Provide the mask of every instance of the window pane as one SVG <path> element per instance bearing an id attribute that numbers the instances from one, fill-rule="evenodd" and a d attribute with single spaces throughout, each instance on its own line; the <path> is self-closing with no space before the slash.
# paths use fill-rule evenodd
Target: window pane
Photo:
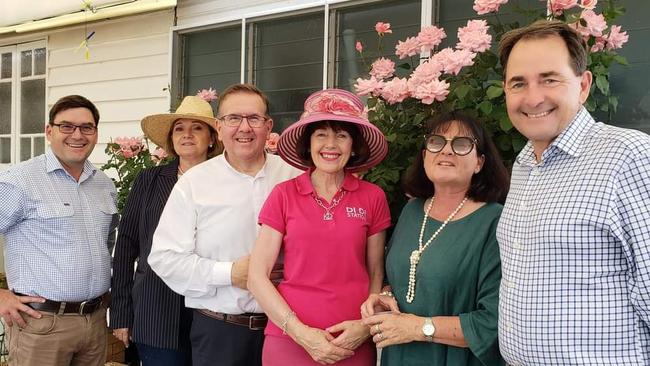
<path id="1" fill-rule="evenodd" d="M 270 96 L 270 113 L 275 121 L 275 129 L 281 131 L 296 120 L 302 109 L 305 98 L 312 92 L 322 88 L 324 27 L 322 13 L 312 14 L 257 23 L 255 28 L 254 71 L 254 81 L 257 86 Z"/>
<path id="2" fill-rule="evenodd" d="M 340 88 L 351 89 L 357 77 L 366 77 L 369 70 L 365 67 L 359 54 L 355 48 L 356 41 L 360 41 L 364 47 L 364 53 L 374 55 L 366 59 L 369 64 L 376 58 L 378 37 L 374 27 L 377 21 L 390 22 L 393 33 L 384 35 L 382 43 L 383 48 L 382 56 L 390 57 L 397 65 L 401 62 L 394 54 L 394 47 L 398 40 L 403 40 L 409 36 L 415 36 L 420 28 L 421 0 L 395 1 L 378 3 L 347 9 L 343 9 L 338 12 L 336 41 L 337 49 L 337 58 L 335 68 L 336 81 L 335 85 Z"/>
<path id="3" fill-rule="evenodd" d="M 184 39 L 184 72 L 183 95 L 194 95 L 199 90 L 211 87 L 220 92 L 228 86 L 240 82 L 241 56 L 241 27 L 220 29 L 188 34 Z"/>
<path id="4" fill-rule="evenodd" d="M 45 151 L 45 138 L 43 137 L 37 137 L 35 138 L 34 139 L 34 152 L 33 156 L 37 156 L 43 154 Z"/>
<path id="5" fill-rule="evenodd" d="M 32 74 L 32 53 L 31 49 L 26 51 L 22 51 L 21 54 L 21 75 L 22 77 L 31 76 Z"/>
<path id="6" fill-rule="evenodd" d="M 33 133 L 42 133 L 44 129 L 45 119 L 45 79 L 38 79 L 36 80 L 29 80 L 21 82 L 21 97 L 20 101 L 21 117 L 21 126 L 20 130 L 22 134 Z"/>
<path id="7" fill-rule="evenodd" d="M 1 138 L 0 139 L 0 163 L 3 164 L 7 164 L 11 163 L 11 158 L 10 154 L 11 150 L 11 139 L 8 137 L 3 137 Z"/>
<path id="8" fill-rule="evenodd" d="M 11 78 L 12 76 L 12 53 L 3 53 L 1 56 L 0 65 L 1 69 L 0 74 L 0 78 Z"/>
<path id="9" fill-rule="evenodd" d="M 11 82 L 0 83 L 0 134 L 7 134 L 11 133 L 11 101 L 12 93 L 11 86 L 12 86 Z"/>
<path id="10" fill-rule="evenodd" d="M 30 159 L 31 157 L 31 138 L 21 138 L 20 155 L 20 161 L 24 161 Z"/>
<path id="11" fill-rule="evenodd" d="M 34 66 L 35 70 L 34 74 L 37 75 L 41 75 L 45 74 L 46 64 L 46 52 L 45 48 L 39 48 L 34 50 Z"/>

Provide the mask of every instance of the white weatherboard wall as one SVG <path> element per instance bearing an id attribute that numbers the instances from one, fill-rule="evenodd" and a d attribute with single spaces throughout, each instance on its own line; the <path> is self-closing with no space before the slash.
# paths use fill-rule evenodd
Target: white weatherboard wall
<path id="1" fill-rule="evenodd" d="M 168 86 L 170 69 L 169 60 L 169 32 L 173 24 L 173 10 L 159 12 L 94 23 L 88 26 L 88 31 L 96 31 L 90 42 L 90 58 L 86 61 L 83 51 L 75 52 L 84 33 L 84 27 L 76 27 L 50 34 L 47 43 L 48 54 L 47 105 L 48 110 L 60 97 L 71 94 L 81 94 L 95 103 L 100 112 L 99 141 L 90 159 L 93 163 L 101 165 L 107 160 L 103 152 L 107 142 L 112 138 L 123 136 L 141 136 L 140 119 L 149 114 L 168 112 L 169 104 L 168 93 L 162 89 Z"/>

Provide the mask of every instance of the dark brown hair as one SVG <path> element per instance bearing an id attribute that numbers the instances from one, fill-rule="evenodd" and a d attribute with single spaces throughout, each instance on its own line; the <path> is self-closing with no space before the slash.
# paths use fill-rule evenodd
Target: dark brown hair
<path id="1" fill-rule="evenodd" d="M 227 99 L 230 95 L 238 93 L 246 93 L 258 95 L 262 100 L 264 104 L 266 109 L 265 114 L 268 114 L 269 110 L 269 101 L 267 96 L 259 89 L 255 86 L 251 84 L 235 84 L 226 88 L 219 96 L 219 105 L 218 110 L 223 102 Z"/>
<path id="2" fill-rule="evenodd" d="M 507 63 L 511 52 L 517 42 L 521 40 L 546 38 L 552 36 L 559 36 L 564 42 L 568 50 L 570 57 L 570 64 L 577 77 L 581 75 L 587 70 L 588 56 L 587 45 L 583 38 L 575 29 L 563 22 L 556 20 L 539 20 L 527 26 L 509 31 L 503 35 L 499 43 L 498 51 L 501 64 L 503 68 L 503 78 L 505 79 Z"/>
<path id="3" fill-rule="evenodd" d="M 482 126 L 476 119 L 462 112 L 452 112 L 443 114 L 427 121 L 426 134 L 445 132 L 452 124 L 457 123 L 460 130 L 464 131 L 477 140 L 476 145 L 477 156 L 484 156 L 484 163 L 479 173 L 473 175 L 467 194 L 469 198 L 479 202 L 504 202 L 509 186 L 509 175 L 494 144 Z M 424 137 L 422 147 L 418 153 L 403 179 L 402 186 L 404 191 L 411 196 L 421 198 L 428 198 L 435 194 L 434 185 L 427 176 L 425 171 L 423 154 L 424 150 Z"/>
<path id="4" fill-rule="evenodd" d="M 223 146 L 217 137 L 217 133 L 215 129 L 211 127 L 206 123 L 202 121 L 196 120 L 206 125 L 210 133 L 210 137 L 214 142 L 212 143 L 212 147 L 208 147 L 207 154 L 208 159 L 215 156 L 220 154 L 223 150 Z M 166 142 L 167 144 L 167 153 L 176 157 L 178 156 L 174 148 L 173 143 L 173 134 L 174 126 L 177 120 L 172 122 L 172 123 L 168 133 Z"/>
<path id="5" fill-rule="evenodd" d="M 89 110 L 93 116 L 95 124 L 95 126 L 98 126 L 100 117 L 98 110 L 94 104 L 90 101 L 84 97 L 79 95 L 69 95 L 59 99 L 52 107 L 49 112 L 49 123 L 51 126 L 54 122 L 56 115 L 59 113 L 69 109 L 80 108 L 85 108 Z"/>
<path id="6" fill-rule="evenodd" d="M 370 155 L 369 147 L 358 128 L 355 124 L 347 122 L 326 120 L 308 124 L 305 128 L 297 143 L 297 153 L 303 164 L 312 167 L 314 166 L 310 151 L 311 137 L 315 130 L 326 128 L 330 128 L 336 132 L 345 131 L 351 136 L 353 142 L 352 147 L 352 155 L 346 164 L 346 168 L 357 166 L 366 162 Z"/>

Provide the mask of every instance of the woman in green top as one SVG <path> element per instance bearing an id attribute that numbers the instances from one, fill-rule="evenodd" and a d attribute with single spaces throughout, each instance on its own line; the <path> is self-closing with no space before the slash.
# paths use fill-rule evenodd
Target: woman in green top
<path id="1" fill-rule="evenodd" d="M 495 231 L 510 180 L 494 145 L 480 124 L 471 117 L 458 113 L 442 115 L 429 123 L 424 147 L 413 163 L 404 181 L 405 192 L 414 198 L 404 207 L 390 242 L 386 263 L 386 270 L 389 286 L 380 294 L 372 294 L 361 308 L 365 324 L 370 327 L 373 340 L 382 351 L 381 366 L 398 366 L 425 365 L 429 366 L 504 365 L 499 353 L 497 337 L 498 296 L 501 275 L 498 245 L 495 236 Z"/>

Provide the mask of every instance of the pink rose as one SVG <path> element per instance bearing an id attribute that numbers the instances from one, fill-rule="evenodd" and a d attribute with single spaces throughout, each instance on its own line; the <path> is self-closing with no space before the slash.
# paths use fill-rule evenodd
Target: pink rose
<path id="1" fill-rule="evenodd" d="M 219 99 L 216 91 L 210 87 L 209 89 L 204 89 L 197 91 L 196 97 L 197 96 L 206 101 L 209 102 Z"/>
<path id="2" fill-rule="evenodd" d="M 582 0 L 580 5 L 579 6 L 583 9 L 593 10 L 596 6 L 597 4 L 597 0 Z"/>
<path id="3" fill-rule="evenodd" d="M 360 78 L 356 79 L 356 82 L 354 86 L 356 93 L 361 96 L 370 95 L 375 96 L 379 96 L 382 89 L 384 85 L 384 81 L 378 80 L 374 77 L 370 77 L 369 79 L 364 79 Z"/>
<path id="4" fill-rule="evenodd" d="M 422 52 L 427 52 L 432 50 L 441 43 L 441 42 L 446 36 L 444 29 L 434 26 L 428 26 L 423 28 L 418 34 L 416 38 L 419 43 Z"/>
<path id="5" fill-rule="evenodd" d="M 599 37 L 597 38 L 596 39 L 594 45 L 591 47 L 590 52 L 599 52 L 605 49 L 606 41 L 603 37 Z"/>
<path id="6" fill-rule="evenodd" d="M 619 49 L 628 41 L 629 37 L 626 31 L 621 32 L 621 27 L 617 25 L 612 25 L 608 36 L 604 37 L 606 41 L 606 47 L 608 50 Z"/>
<path id="7" fill-rule="evenodd" d="M 275 154 L 277 151 L 277 146 L 280 136 L 278 133 L 273 132 L 272 134 L 271 132 L 265 144 L 265 149 L 267 153 Z"/>
<path id="8" fill-rule="evenodd" d="M 398 42 L 395 48 L 396 49 L 395 54 L 401 59 L 413 56 L 420 52 L 420 45 L 416 37 L 409 37 L 403 41 L 398 41 Z"/>
<path id="9" fill-rule="evenodd" d="M 430 58 L 430 59 L 421 63 L 412 73 L 411 78 L 419 83 L 427 83 L 433 80 L 438 78 L 442 73 L 443 69 L 443 65 L 434 58 Z"/>
<path id="10" fill-rule="evenodd" d="M 500 6 L 507 3 L 508 0 L 475 0 L 473 8 L 479 16 L 485 14 L 498 11 Z"/>
<path id="11" fill-rule="evenodd" d="M 388 59 L 382 57 L 373 62 L 371 68 L 370 75 L 371 75 L 378 79 L 385 79 L 391 77 L 395 71 L 395 63 Z"/>
<path id="12" fill-rule="evenodd" d="M 458 75 L 463 67 L 473 65 L 473 60 L 476 55 L 477 54 L 466 49 L 454 50 L 450 48 L 445 48 L 433 56 L 432 58 L 441 65 L 446 73 L 451 74 Z"/>
<path id="13" fill-rule="evenodd" d="M 492 37 L 491 35 L 487 33 L 489 28 L 485 20 L 469 20 L 466 27 L 459 28 L 458 33 L 458 37 L 459 41 L 456 48 L 461 49 L 466 49 L 472 52 L 483 52 L 490 48 Z"/>
<path id="14" fill-rule="evenodd" d="M 381 97 L 389 104 L 393 104 L 402 102 L 405 99 L 410 96 L 407 80 L 403 78 L 398 78 L 396 77 L 389 81 L 386 82 L 381 92 Z"/>
<path id="15" fill-rule="evenodd" d="M 386 33 L 392 33 L 392 30 L 389 28 L 391 27 L 390 23 L 378 22 L 377 22 L 375 26 L 375 29 L 377 33 L 381 36 L 382 36 Z"/>
<path id="16" fill-rule="evenodd" d="M 449 93 L 449 85 L 446 81 L 442 81 L 435 79 L 430 82 L 418 85 L 413 96 L 418 99 L 420 99 L 423 104 L 431 104 L 435 101 L 444 101 Z"/>
<path id="17" fill-rule="evenodd" d="M 549 7 L 549 9 L 553 14 L 558 15 L 562 14 L 564 10 L 567 10 L 574 7 L 578 5 L 578 0 L 550 0 Z"/>
<path id="18" fill-rule="evenodd" d="M 355 48 L 360 54 L 363 50 L 363 46 L 361 42 L 359 41 L 357 41 L 355 45 Z"/>
<path id="19" fill-rule="evenodd" d="M 607 25 L 603 15 L 601 14 L 597 14 L 592 10 L 584 10 L 581 15 L 581 18 L 586 22 L 586 26 L 584 31 L 595 37 L 601 37 L 604 31 L 607 27 Z"/>

